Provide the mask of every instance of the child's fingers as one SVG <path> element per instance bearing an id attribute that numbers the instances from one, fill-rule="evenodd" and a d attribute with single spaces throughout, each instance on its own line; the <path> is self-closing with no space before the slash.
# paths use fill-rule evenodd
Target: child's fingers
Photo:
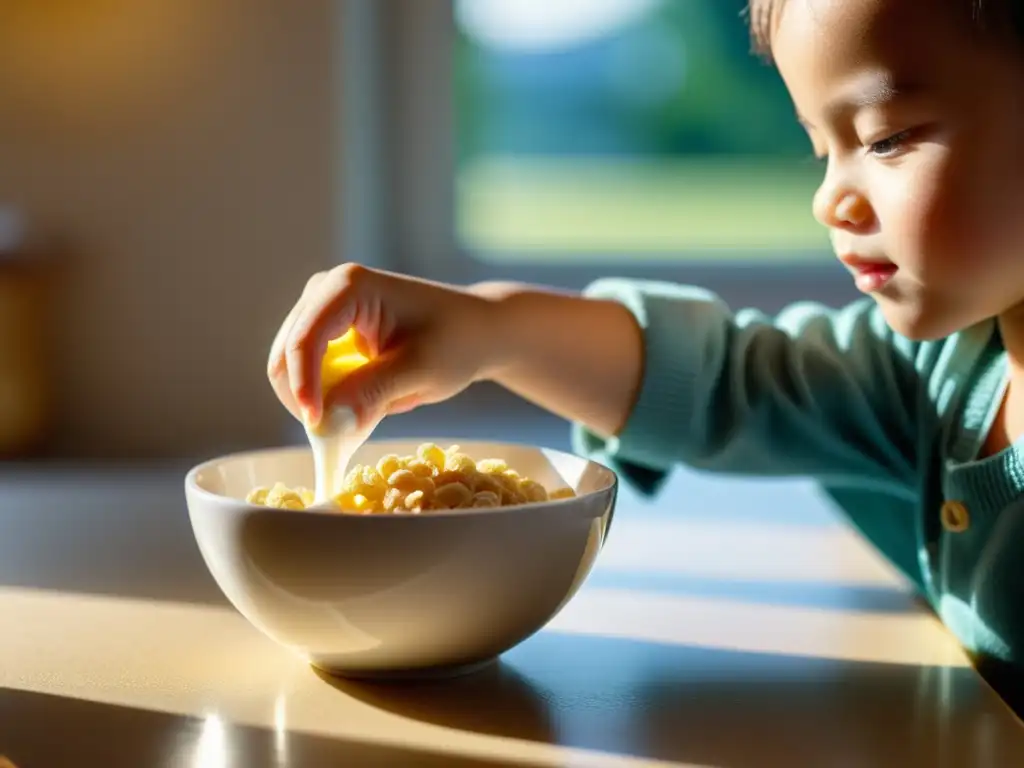
<path id="1" fill-rule="evenodd" d="M 285 344 L 293 326 L 302 309 L 305 300 L 316 287 L 324 278 L 324 273 L 317 273 L 311 277 L 305 286 L 299 299 L 293 306 L 280 326 L 271 346 L 267 362 L 267 374 L 276 395 L 281 402 L 297 420 L 301 418 L 300 410 L 290 387 L 287 370 L 287 362 L 285 354 Z"/>
<path id="2" fill-rule="evenodd" d="M 295 321 L 299 316 L 305 302 L 325 277 L 325 273 L 318 273 L 309 278 L 298 301 L 294 304 L 281 325 L 272 343 L 268 357 L 268 375 L 272 375 L 286 368 L 285 347 L 287 340 Z"/>
<path id="3" fill-rule="evenodd" d="M 281 370 L 271 374 L 269 378 L 272 387 L 275 394 L 278 399 L 291 414 L 294 417 L 298 420 L 302 421 L 302 411 L 291 390 L 287 370 L 283 368 Z"/>
<path id="4" fill-rule="evenodd" d="M 304 301 L 286 339 L 284 351 L 290 389 L 300 409 L 305 409 L 312 424 L 318 423 L 322 411 L 321 364 L 330 340 L 340 335 L 353 325 L 360 312 L 361 298 L 358 294 L 363 267 L 347 265 L 333 270 L 316 286 L 308 299 Z"/>
<path id="5" fill-rule="evenodd" d="M 414 394 L 402 397 L 388 404 L 387 411 L 387 415 L 399 415 L 412 411 L 426 403 L 425 398 L 419 394 Z"/>
<path id="6" fill-rule="evenodd" d="M 325 407 L 342 406 L 352 408 L 356 413 L 361 426 L 388 413 L 397 413 L 395 407 L 406 407 L 422 401 L 421 393 L 428 383 L 426 369 L 418 363 L 415 355 L 407 346 L 386 352 L 350 373 L 325 395 Z"/>
<path id="7" fill-rule="evenodd" d="M 355 345 L 358 352 L 369 359 L 376 357 L 382 352 L 382 318 L 383 312 L 381 296 L 375 295 L 359 302 L 357 315 L 353 320 L 355 332 Z"/>

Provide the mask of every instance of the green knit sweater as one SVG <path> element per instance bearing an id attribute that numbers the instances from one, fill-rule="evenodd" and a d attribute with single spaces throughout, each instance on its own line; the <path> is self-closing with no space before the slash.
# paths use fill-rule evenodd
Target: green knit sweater
<path id="1" fill-rule="evenodd" d="M 574 424 L 574 449 L 616 469 L 622 478 L 646 494 L 654 494 L 669 471 L 680 463 L 703 470 L 762 476 L 798 476 L 814 478 L 861 532 L 911 581 L 970 653 L 1018 668 L 1024 658 L 1024 440 L 994 456 L 978 461 L 979 451 L 996 414 L 1008 380 L 1007 358 L 994 320 L 938 341 L 914 342 L 893 333 L 870 298 L 838 310 L 811 303 L 792 305 L 773 317 L 751 310 L 732 312 L 716 295 L 694 287 L 606 278 L 589 286 L 586 295 L 619 300 L 631 309 L 645 332 L 645 370 L 639 398 L 620 435 L 608 440 Z"/>

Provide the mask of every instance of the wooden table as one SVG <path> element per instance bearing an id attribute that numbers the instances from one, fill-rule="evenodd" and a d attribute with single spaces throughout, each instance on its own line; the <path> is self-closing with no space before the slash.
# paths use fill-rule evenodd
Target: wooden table
<path id="1" fill-rule="evenodd" d="M 182 766 L 197 768 L 313 766 L 945 766 L 1000 767 L 1024 764 L 1024 727 L 972 668 L 948 634 L 907 592 L 903 582 L 829 512 L 808 486 L 677 475 L 667 492 L 649 505 L 624 490 L 608 544 L 585 588 L 546 630 L 516 648 L 486 672 L 454 681 L 410 686 L 358 684 L 325 679 L 257 632 L 226 603 L 202 563 L 187 521 L 181 485 L 184 466 L 129 470 L 87 469 L 8 470 L 0 480 L 0 748 L 20 768 Z"/>

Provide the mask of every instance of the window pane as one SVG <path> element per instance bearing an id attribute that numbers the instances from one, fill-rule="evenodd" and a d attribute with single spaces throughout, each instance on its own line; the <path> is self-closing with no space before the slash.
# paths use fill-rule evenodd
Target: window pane
<path id="1" fill-rule="evenodd" d="M 459 31 L 455 68 L 458 117 L 457 232 L 465 248 L 484 259 L 568 259 L 619 258 L 626 254 L 668 259 L 818 258 L 827 251 L 827 234 L 811 215 L 809 203 L 823 172 L 794 116 L 793 106 L 776 72 L 752 54 L 743 12 L 747 0 L 460 0 L 455 4 Z"/>

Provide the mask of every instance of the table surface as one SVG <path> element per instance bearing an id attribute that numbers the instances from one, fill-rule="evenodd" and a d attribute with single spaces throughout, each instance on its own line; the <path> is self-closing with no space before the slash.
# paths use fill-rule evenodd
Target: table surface
<path id="1" fill-rule="evenodd" d="M 256 631 L 228 605 L 204 567 L 188 525 L 181 483 L 184 467 L 18 470 L 0 473 L 0 748 L 18 768 L 174 766 L 205 768 L 350 765 L 355 766 L 1005 766 L 1024 763 L 1024 726 L 972 668 L 954 641 L 871 549 L 832 515 L 808 485 L 704 477 L 682 471 L 655 502 L 644 502 L 624 488 L 608 543 L 583 590 L 544 630 L 508 653 L 493 668 L 455 681 L 410 685 L 355 683 L 326 679 Z"/>

